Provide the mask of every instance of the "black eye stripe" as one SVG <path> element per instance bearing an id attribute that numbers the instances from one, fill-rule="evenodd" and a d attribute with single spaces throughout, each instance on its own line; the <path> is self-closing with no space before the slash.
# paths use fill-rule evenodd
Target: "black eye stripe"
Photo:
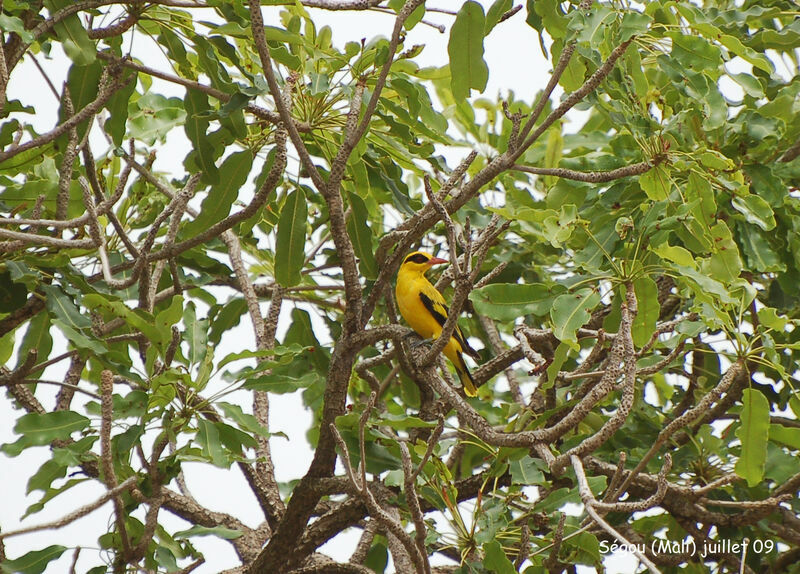
<path id="1" fill-rule="evenodd" d="M 405 260 L 405 262 L 412 262 L 420 264 L 427 263 L 430 259 L 429 257 L 421 253 L 415 253 L 408 256 Z"/>

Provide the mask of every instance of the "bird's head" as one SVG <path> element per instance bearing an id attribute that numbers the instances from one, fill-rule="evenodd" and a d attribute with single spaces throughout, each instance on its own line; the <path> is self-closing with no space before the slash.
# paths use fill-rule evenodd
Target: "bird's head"
<path id="1" fill-rule="evenodd" d="M 421 251 L 415 251 L 406 256 L 399 270 L 407 272 L 423 274 L 427 272 L 433 265 L 447 263 L 447 260 L 433 256 L 428 253 Z"/>

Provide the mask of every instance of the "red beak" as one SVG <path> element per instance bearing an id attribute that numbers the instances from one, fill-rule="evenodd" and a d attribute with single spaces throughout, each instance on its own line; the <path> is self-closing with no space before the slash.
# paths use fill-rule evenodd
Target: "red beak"
<path id="1" fill-rule="evenodd" d="M 440 258 L 436 257 L 433 257 L 428 261 L 428 265 L 432 266 L 435 265 L 439 264 L 448 263 L 449 262 L 445 259 Z"/>

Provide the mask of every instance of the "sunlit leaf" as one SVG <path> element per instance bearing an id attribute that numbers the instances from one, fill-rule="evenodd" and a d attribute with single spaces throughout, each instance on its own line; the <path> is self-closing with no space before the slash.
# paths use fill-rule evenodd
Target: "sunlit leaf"
<path id="1" fill-rule="evenodd" d="M 483 58 L 484 49 L 483 42 L 485 31 L 485 18 L 482 6 L 475 1 L 467 1 L 461 6 L 451 30 L 448 51 L 450 61 L 451 81 L 451 87 L 453 95 L 456 99 L 462 99 L 468 97 L 472 88 L 481 92 L 485 89 L 488 79 L 488 68 Z"/>
<path id="2" fill-rule="evenodd" d="M 737 475 L 745 479 L 750 487 L 756 486 L 763 479 L 766 459 L 766 444 L 769 437 L 769 403 L 764 395 L 758 391 L 747 387 L 742 394 L 741 423 L 735 434 L 741 442 L 741 454 L 734 468 Z"/>
<path id="3" fill-rule="evenodd" d="M 301 187 L 297 187 L 288 196 L 283 206 L 278 224 L 278 231 L 275 258 L 275 277 L 277 282 L 286 287 L 296 285 L 300 280 L 305 257 L 304 253 L 307 221 L 307 205 L 305 195 Z"/>

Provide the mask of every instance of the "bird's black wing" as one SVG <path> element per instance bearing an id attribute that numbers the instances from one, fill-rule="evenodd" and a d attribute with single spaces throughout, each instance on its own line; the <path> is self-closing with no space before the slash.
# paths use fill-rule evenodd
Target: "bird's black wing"
<path id="1" fill-rule="evenodd" d="M 420 292 L 420 298 L 424 306 L 432 315 L 443 328 L 449 314 L 449 309 L 447 305 L 443 303 L 436 302 L 423 292 Z M 468 344 L 459 326 L 457 324 L 452 335 L 460 345 L 464 353 L 478 360 L 481 356 Z"/>
<path id="2" fill-rule="evenodd" d="M 422 302 L 425 307 L 442 327 L 443 327 L 447 319 L 449 309 L 446 304 L 436 302 L 423 292 L 421 291 L 419 295 Z"/>

